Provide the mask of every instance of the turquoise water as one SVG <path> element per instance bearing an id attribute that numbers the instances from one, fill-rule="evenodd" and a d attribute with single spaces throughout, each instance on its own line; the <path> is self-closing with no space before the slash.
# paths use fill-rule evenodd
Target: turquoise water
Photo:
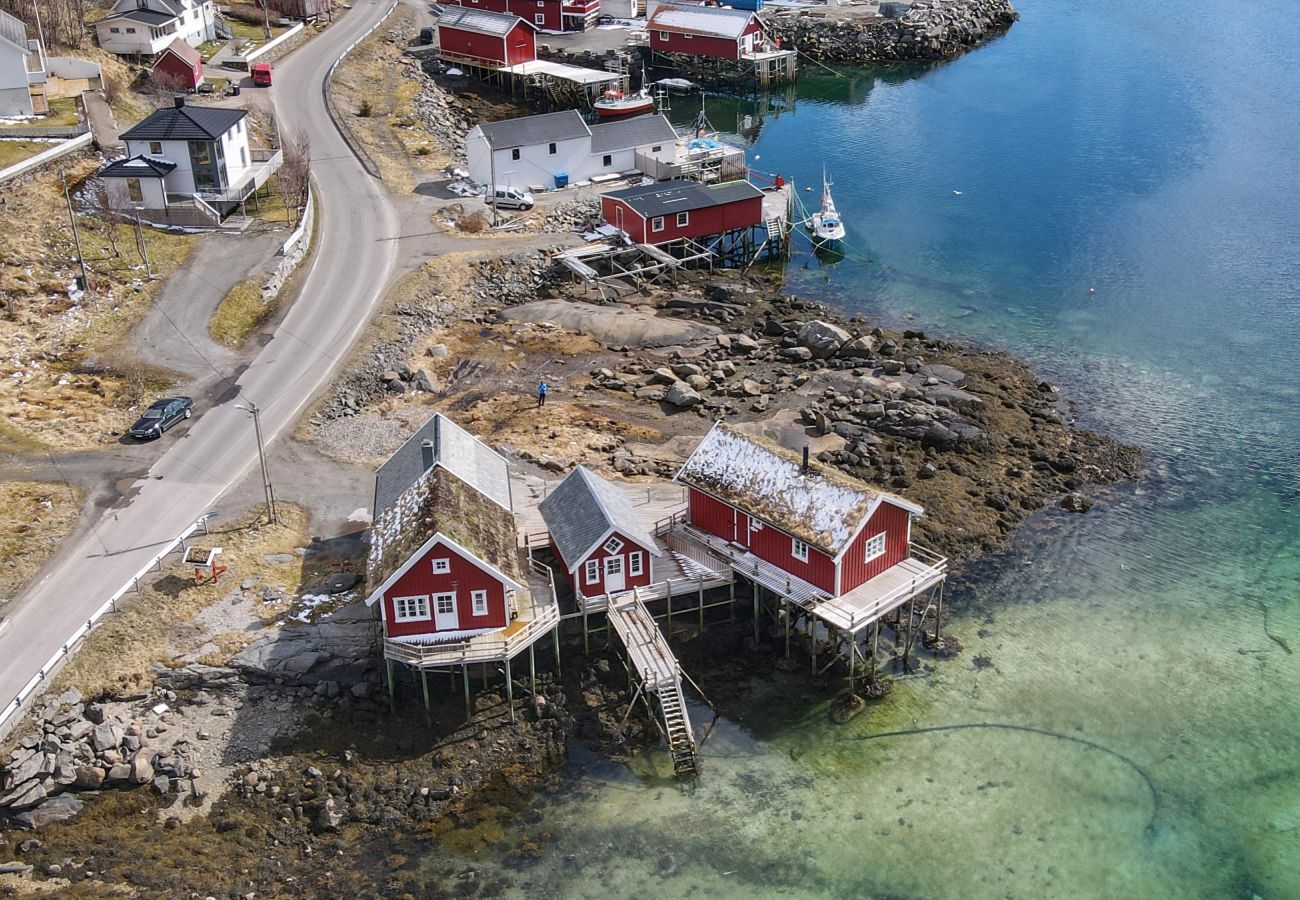
<path id="1" fill-rule="evenodd" d="M 721 723 L 704 745 L 705 776 L 693 791 L 674 787 L 654 753 L 632 766 L 582 770 L 508 837 L 547 831 L 551 839 L 537 866 L 507 873 L 516 891 L 552 896 L 1157 897 L 1300 897 L 1300 659 L 1287 649 L 1300 649 L 1300 351 L 1300 12 L 1294 2 L 1137 4 L 1118 0 L 1024 0 L 1022 21 L 1000 40 L 947 65 L 807 78 L 772 111 L 709 101 L 714 125 L 754 135 L 755 166 L 815 185 L 826 162 L 850 233 L 849 259 L 831 268 L 796 259 L 790 289 L 885 319 L 1007 346 L 1065 384 L 1086 422 L 1148 447 L 1152 479 L 1084 517 L 1053 517 L 1025 534 L 1013 565 L 978 589 L 952 626 L 968 649 L 929 677 L 900 683 L 890 700 L 842 727 L 771 685 L 759 684 L 742 721 Z M 873 739 L 881 731 L 963 723 L 998 726 Z M 493 871 L 498 849 L 465 860 Z"/>

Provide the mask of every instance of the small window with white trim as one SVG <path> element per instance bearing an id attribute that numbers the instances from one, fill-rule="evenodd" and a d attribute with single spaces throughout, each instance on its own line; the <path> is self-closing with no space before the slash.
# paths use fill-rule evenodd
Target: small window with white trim
<path id="1" fill-rule="evenodd" d="M 663 31 L 659 31 L 659 39 L 662 41 L 670 41 L 670 36 L 669 32 Z"/>
<path id="2" fill-rule="evenodd" d="M 628 574 L 631 576 L 639 576 L 643 574 L 643 557 L 644 555 L 642 551 L 634 551 L 628 555 Z"/>
<path id="3" fill-rule="evenodd" d="M 689 223 L 689 212 L 678 212 L 676 222 L 678 227 L 686 227 Z"/>
<path id="4" fill-rule="evenodd" d="M 488 614 L 487 590 L 475 590 L 471 592 L 472 610 L 474 616 L 484 616 Z"/>
<path id="5" fill-rule="evenodd" d="M 540 25 L 544 25 L 546 21 L 545 13 L 539 13 L 535 15 L 535 24 Z"/>
<path id="6" fill-rule="evenodd" d="M 809 545 L 804 541 L 797 538 L 792 538 L 792 555 L 800 561 L 807 562 L 809 558 Z"/>
<path id="7" fill-rule="evenodd" d="M 420 596 L 398 597 L 394 598 L 394 617 L 396 622 L 404 622 L 426 620 L 430 619 L 429 610 L 429 599 L 427 595 Z"/>
<path id="8" fill-rule="evenodd" d="M 664 231 L 665 224 L 664 223 L 664 217 L 660 216 L 661 217 L 654 217 L 651 221 L 651 230 L 654 232 L 660 232 Z"/>
<path id="9" fill-rule="evenodd" d="M 432 570 L 434 574 L 446 574 L 450 572 L 450 558 L 435 558 L 432 562 Z"/>
<path id="10" fill-rule="evenodd" d="M 611 537 L 603 546 L 603 548 L 607 553 L 614 554 L 618 553 L 624 545 L 623 541 L 616 537 Z"/>
<path id="11" fill-rule="evenodd" d="M 612 155 L 607 154 L 602 156 L 602 166 L 607 168 L 613 166 L 612 159 Z"/>
<path id="12" fill-rule="evenodd" d="M 883 532 L 874 536 L 867 541 L 865 545 L 865 561 L 869 562 L 885 554 L 886 550 L 886 533 Z"/>
<path id="13" fill-rule="evenodd" d="M 153 155 L 161 155 L 163 151 L 162 148 L 162 143 L 158 141 L 149 141 L 149 153 Z"/>
<path id="14" fill-rule="evenodd" d="M 600 564 L 598 560 L 588 560 L 585 565 L 585 583 L 589 585 L 597 584 L 600 579 Z"/>

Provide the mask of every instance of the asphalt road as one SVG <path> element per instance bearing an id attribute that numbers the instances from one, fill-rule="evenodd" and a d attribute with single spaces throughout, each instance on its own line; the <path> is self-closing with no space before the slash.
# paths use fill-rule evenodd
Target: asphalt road
<path id="1" fill-rule="evenodd" d="M 328 69 L 341 52 L 383 15 L 390 0 L 359 0 L 345 17 L 276 67 L 273 95 L 282 127 L 308 129 L 321 222 L 316 251 L 299 296 L 269 342 L 239 378 L 236 386 L 211 408 L 202 411 L 185 433 L 161 438 L 174 443 L 116 505 L 104 510 L 5 611 L 7 626 L 0 634 L 0 707 L 1 711 L 78 626 L 180 531 L 215 506 L 225 490 L 242 479 L 256 465 L 257 453 L 252 420 L 234 404 L 253 402 L 262 407 L 262 428 L 268 441 L 292 427 L 307 404 L 323 389 L 370 317 L 393 275 L 397 248 L 397 219 L 381 183 L 370 177 L 352 155 L 326 114 L 321 85 Z"/>

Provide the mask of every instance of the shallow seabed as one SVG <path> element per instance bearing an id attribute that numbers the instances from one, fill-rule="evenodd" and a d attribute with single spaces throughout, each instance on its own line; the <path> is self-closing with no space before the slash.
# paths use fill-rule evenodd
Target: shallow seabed
<path id="1" fill-rule="evenodd" d="M 703 746 L 704 775 L 694 790 L 674 786 L 655 752 L 633 767 L 585 767 L 512 826 L 507 841 L 550 833 L 537 865 L 505 872 L 514 892 L 548 896 L 1132 897 L 1281 898 L 1300 896 L 1300 689 L 1300 452 L 1300 104 L 1295 101 L 1300 22 L 1293 3 L 1277 0 L 1230 7 L 1186 0 L 1160 5 L 1107 0 L 1024 0 L 1023 19 L 1001 40 L 947 65 L 805 77 L 795 92 L 754 105 L 709 100 L 713 124 L 751 138 L 757 167 L 815 185 L 826 162 L 851 235 L 848 259 L 826 268 L 803 256 L 790 267 L 790 288 L 887 320 L 1003 345 L 1062 381 L 1087 423 L 1147 447 L 1151 476 L 1085 516 L 1048 515 L 1022 536 L 1020 551 L 959 610 L 952 626 L 967 650 L 928 677 L 900 682 L 892 696 L 844 726 L 786 689 L 793 679 L 762 677 L 741 721 L 720 722 Z M 452 860 L 496 874 L 501 847 Z M 982 727 L 877 737 L 882 732 L 961 724 Z"/>

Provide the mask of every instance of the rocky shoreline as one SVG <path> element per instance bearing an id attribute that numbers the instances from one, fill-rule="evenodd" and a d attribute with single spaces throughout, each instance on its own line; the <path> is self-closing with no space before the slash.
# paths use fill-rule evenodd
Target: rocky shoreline
<path id="1" fill-rule="evenodd" d="M 936 60 L 951 58 L 1001 34 L 1020 17 L 1008 0 L 959 0 L 952 2 L 933 1 L 912 3 L 909 8 L 901 4 L 881 3 L 882 11 L 889 10 L 891 14 L 870 17 L 829 13 L 821 17 L 799 14 L 774 16 L 767 20 L 769 34 L 811 58 L 827 62 L 858 64 L 888 61 Z M 902 6 L 896 15 L 889 7 Z"/>

